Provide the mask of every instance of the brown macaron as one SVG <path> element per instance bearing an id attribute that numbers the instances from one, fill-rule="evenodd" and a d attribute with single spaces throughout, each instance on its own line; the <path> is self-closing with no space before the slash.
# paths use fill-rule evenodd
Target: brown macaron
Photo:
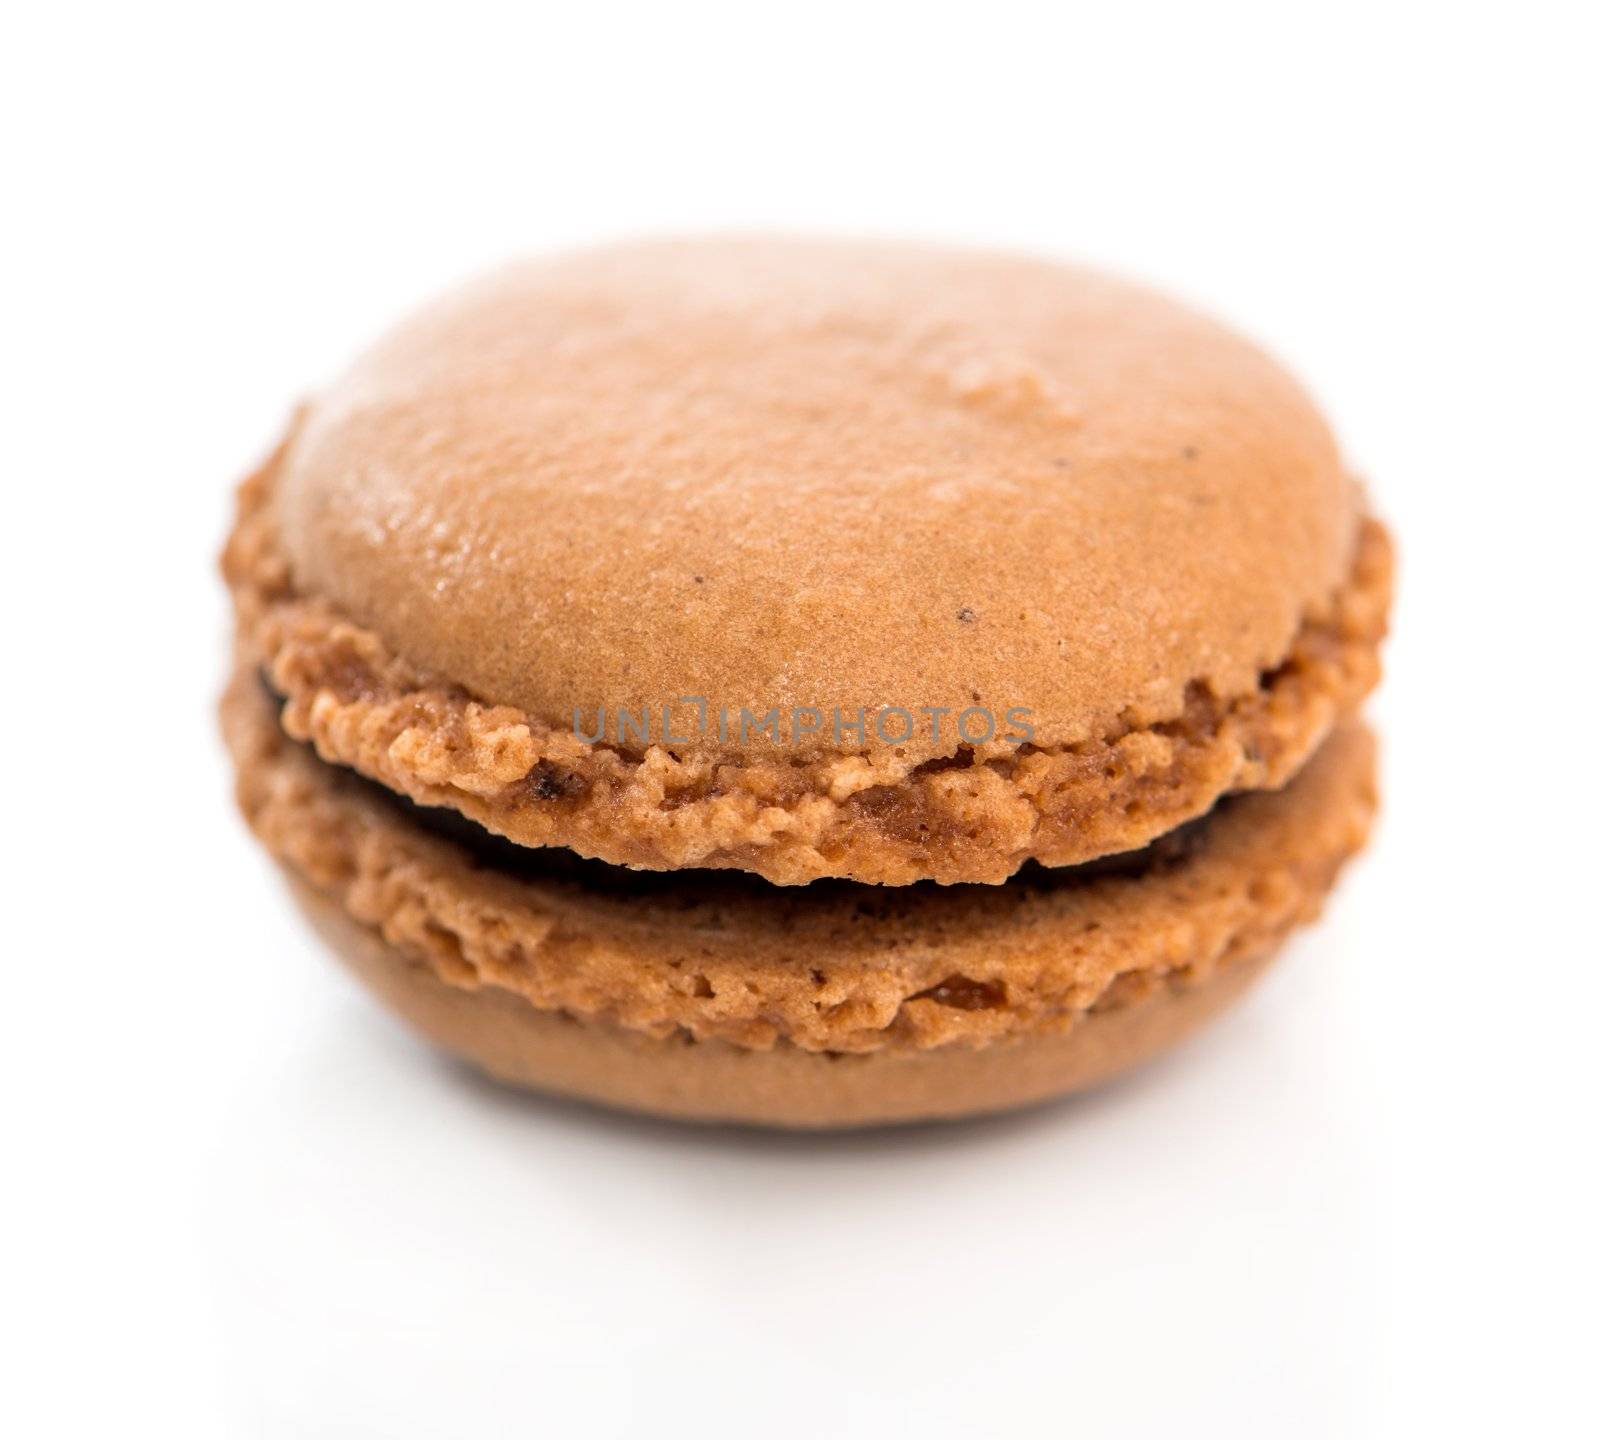
<path id="1" fill-rule="evenodd" d="M 439 1043 L 509 1079 L 647 1111 L 812 1126 L 970 1113 L 1079 1088 L 1162 1047 L 1236 992 L 1290 926 L 1314 913 L 1341 862 L 1360 845 L 1373 808 L 1371 745 L 1349 719 L 1376 679 L 1389 591 L 1390 551 L 1317 412 L 1273 362 L 1222 328 L 1150 293 L 1080 270 L 1008 257 L 909 246 L 750 238 L 627 246 L 509 269 L 424 310 L 302 411 L 276 455 L 245 486 L 225 565 L 238 613 L 238 668 L 223 709 L 245 811 L 324 930 L 381 995 Z"/>

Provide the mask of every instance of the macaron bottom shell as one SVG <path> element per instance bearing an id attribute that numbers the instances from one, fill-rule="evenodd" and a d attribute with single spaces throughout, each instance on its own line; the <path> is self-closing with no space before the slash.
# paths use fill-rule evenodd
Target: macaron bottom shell
<path id="1" fill-rule="evenodd" d="M 1015 1109 L 1094 1088 L 1175 1046 L 1239 999 L 1270 964 L 1275 950 L 1235 961 L 1215 977 L 1195 985 L 1173 984 L 1154 997 L 1084 1016 L 1069 1030 L 985 1046 L 849 1055 L 806 1051 L 785 1043 L 761 1052 L 714 1040 L 696 1043 L 684 1031 L 662 1040 L 613 1025 L 537 1010 L 512 992 L 490 988 L 472 992 L 443 983 L 427 965 L 409 959 L 307 885 L 291 876 L 290 890 L 322 939 L 389 1010 L 434 1046 L 505 1085 L 673 1120 L 804 1130 L 844 1129 L 969 1117 Z"/>
<path id="2" fill-rule="evenodd" d="M 245 814 L 290 877 L 302 905 L 335 950 L 385 1003 L 434 1044 L 506 1082 L 637 1112 L 807 1129 L 867 1125 L 993 1112 L 1088 1088 L 1168 1048 L 1239 995 L 1293 929 L 1315 917 L 1344 862 L 1364 844 L 1375 807 L 1375 745 L 1361 726 L 1342 727 L 1285 790 L 1233 797 L 1192 831 L 1108 864 L 1038 874 L 1002 885 L 888 891 L 836 883 L 796 890 L 709 872 L 643 876 L 586 861 L 563 871 L 559 853 L 512 849 L 510 865 L 430 829 L 433 821 L 283 735 L 270 697 L 243 662 L 223 706 Z"/>

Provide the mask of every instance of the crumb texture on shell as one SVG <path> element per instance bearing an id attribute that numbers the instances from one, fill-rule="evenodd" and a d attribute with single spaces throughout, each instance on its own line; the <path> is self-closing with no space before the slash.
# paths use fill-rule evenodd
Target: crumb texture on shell
<path id="1" fill-rule="evenodd" d="M 1151 859 L 1137 874 L 1032 871 L 1007 885 L 878 889 L 841 882 L 787 891 L 738 875 L 635 876 L 603 866 L 541 874 L 538 852 L 519 852 L 528 868 L 505 873 L 428 831 L 379 790 L 285 737 L 247 654 L 223 702 L 224 729 L 237 764 L 239 801 L 251 826 L 290 873 L 449 987 L 510 993 L 540 1009 L 659 1037 L 677 1034 L 763 1051 L 779 1043 L 843 1055 L 984 1045 L 998 1039 L 1063 1032 L 1079 1018 L 1192 984 L 1273 948 L 1292 927 L 1313 918 L 1342 863 L 1364 843 L 1375 804 L 1372 743 L 1363 730 L 1341 728 L 1287 789 L 1233 799 L 1205 821 L 1196 842 Z"/>

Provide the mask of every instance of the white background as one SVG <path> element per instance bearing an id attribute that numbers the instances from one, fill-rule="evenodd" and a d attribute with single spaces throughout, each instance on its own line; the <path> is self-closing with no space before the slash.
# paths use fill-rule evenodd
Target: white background
<path id="1" fill-rule="evenodd" d="M 5 662 L 5 1311 L 0 1420 L 14 1436 L 995 1435 L 1595 1434 L 1596 683 L 1597 288 L 1595 44 L 1573 7 L 1151 6 L 760 6 L 719 9 L 298 7 L 17 7 L 0 44 Z M 506 255 L 633 233 L 732 225 L 858 230 L 1000 244 L 1107 264 L 1211 307 L 1280 353 L 1319 396 L 1400 536 L 1403 587 L 1378 716 L 1386 738 L 1387 804 L 1381 835 L 1328 912 L 1245 1006 L 1177 1056 L 1096 1097 L 993 1123 L 831 1140 L 698 1132 L 497 1094 L 431 1058 L 373 1009 L 315 948 L 233 813 L 211 707 L 225 669 L 225 607 L 213 566 L 235 480 L 270 442 L 292 403 L 420 297 Z"/>

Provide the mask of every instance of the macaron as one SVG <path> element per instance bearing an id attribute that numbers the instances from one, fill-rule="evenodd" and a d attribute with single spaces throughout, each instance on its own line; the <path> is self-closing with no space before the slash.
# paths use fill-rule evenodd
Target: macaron
<path id="1" fill-rule="evenodd" d="M 245 483 L 223 564 L 236 612 L 236 665 L 222 707 L 242 808 L 321 933 L 384 1001 L 436 1044 L 507 1081 L 649 1113 L 803 1127 L 857 1125 L 998 1110 L 1094 1084 L 1163 1049 L 1236 997 L 1294 926 L 1310 919 L 1368 830 L 1375 804 L 1373 747 L 1355 714 L 1377 679 L 1391 583 L 1391 546 L 1316 409 L 1277 364 L 1218 324 L 1151 292 L 1081 269 L 1009 256 L 899 244 L 745 237 L 626 245 L 514 266 L 425 307 L 300 410 L 275 454 Z"/>

